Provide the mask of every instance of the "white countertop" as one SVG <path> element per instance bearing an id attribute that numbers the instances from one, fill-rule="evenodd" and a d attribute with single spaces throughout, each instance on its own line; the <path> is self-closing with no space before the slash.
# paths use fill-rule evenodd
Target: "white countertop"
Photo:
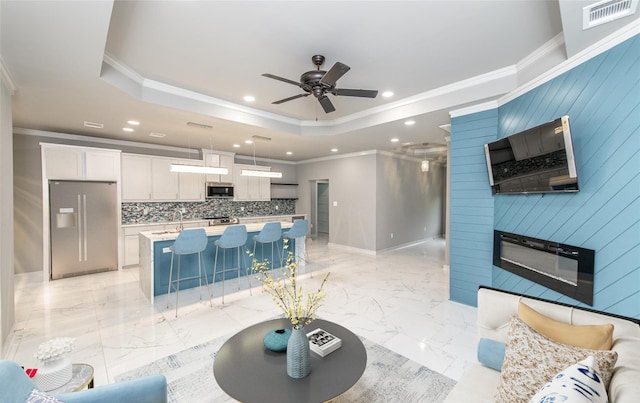
<path id="1" fill-rule="evenodd" d="M 139 234 L 152 241 L 175 240 L 180 232 L 173 230 L 155 230 L 153 231 L 143 231 Z M 207 236 L 212 236 L 221 235 L 228 226 L 229 225 L 219 225 L 215 226 L 210 226 L 204 227 Z M 265 223 L 261 222 L 262 223 L 253 223 L 241 224 L 246 226 L 248 232 L 259 232 L 263 227 Z M 294 224 L 290 221 L 280 221 L 282 228 L 289 228 Z"/>

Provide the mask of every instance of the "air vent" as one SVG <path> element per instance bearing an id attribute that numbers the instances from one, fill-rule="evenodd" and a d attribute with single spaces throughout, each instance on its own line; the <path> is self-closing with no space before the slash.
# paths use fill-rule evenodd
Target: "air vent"
<path id="1" fill-rule="evenodd" d="M 148 135 L 151 137 L 162 138 L 166 137 L 166 134 L 162 133 L 154 132 L 152 132 Z"/>
<path id="2" fill-rule="evenodd" d="M 583 8 L 583 30 L 634 14 L 637 8 L 638 0 L 605 0 Z"/>
<path id="3" fill-rule="evenodd" d="M 90 128 L 101 129 L 105 126 L 101 123 L 97 123 L 93 122 L 84 121 L 84 126 Z"/>
<path id="4" fill-rule="evenodd" d="M 257 135 L 253 135 L 252 138 L 257 140 L 270 141 L 272 140 L 270 139 L 272 138 L 263 136 Z"/>
<path id="5" fill-rule="evenodd" d="M 190 122 L 185 123 L 189 126 L 204 129 L 212 129 L 212 126 L 210 125 L 193 122 L 189 121 Z"/>

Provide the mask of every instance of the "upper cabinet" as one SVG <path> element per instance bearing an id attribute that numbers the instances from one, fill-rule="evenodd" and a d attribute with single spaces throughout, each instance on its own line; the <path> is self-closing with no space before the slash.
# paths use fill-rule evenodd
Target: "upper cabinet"
<path id="1" fill-rule="evenodd" d="M 271 198 L 271 179 L 267 177 L 241 176 L 241 171 L 244 169 L 270 171 L 270 167 L 235 164 L 234 169 L 234 200 L 239 201 L 269 201 Z"/>
<path id="2" fill-rule="evenodd" d="M 202 160 L 184 160 L 172 158 L 132 154 L 122 154 L 122 201 L 204 201 L 204 175 L 200 173 L 171 172 L 171 164 L 176 163 L 180 164 L 202 166 Z"/>
<path id="3" fill-rule="evenodd" d="M 62 145 L 56 144 L 41 143 L 44 171 L 46 179 L 79 180 L 120 181 L 120 150 L 114 150 Z"/>
<path id="4" fill-rule="evenodd" d="M 216 167 L 227 168 L 228 173 L 223 175 L 217 174 L 205 174 L 205 182 L 226 183 L 232 183 L 234 179 L 233 170 L 234 172 L 234 160 L 235 154 L 212 150 L 203 149 L 203 158 L 205 167 Z"/>

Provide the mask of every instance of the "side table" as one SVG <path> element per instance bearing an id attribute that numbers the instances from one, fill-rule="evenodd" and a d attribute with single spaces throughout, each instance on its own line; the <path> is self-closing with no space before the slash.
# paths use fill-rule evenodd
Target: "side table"
<path id="1" fill-rule="evenodd" d="M 82 363 L 74 363 L 72 366 L 72 376 L 70 381 L 56 389 L 47 392 L 47 393 L 56 394 L 80 391 L 86 387 L 90 389 L 94 388 L 94 369 L 91 365 Z"/>

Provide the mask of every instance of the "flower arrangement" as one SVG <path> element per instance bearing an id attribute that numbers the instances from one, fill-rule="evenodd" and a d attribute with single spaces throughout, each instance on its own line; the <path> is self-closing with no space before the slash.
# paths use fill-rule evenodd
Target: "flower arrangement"
<path id="1" fill-rule="evenodd" d="M 35 358 L 43 362 L 52 359 L 58 358 L 62 356 L 67 353 L 69 353 L 73 350 L 75 343 L 75 338 L 67 337 L 59 337 L 50 340 L 39 345 L 37 350 L 35 354 Z"/>
<path id="2" fill-rule="evenodd" d="M 300 329 L 306 325 L 311 323 L 315 318 L 315 314 L 325 296 L 324 290 L 324 286 L 329 276 L 328 272 L 317 291 L 304 294 L 302 286 L 297 282 L 298 270 L 298 264 L 295 260 L 292 252 L 287 250 L 288 246 L 287 239 L 284 239 L 284 248 L 287 253 L 287 257 L 284 264 L 280 269 L 282 275 L 280 278 L 274 279 L 267 260 L 260 262 L 256 260 L 252 252 L 246 251 L 252 259 L 251 271 L 257 273 L 256 277 L 261 283 L 263 287 L 263 292 L 270 294 L 275 302 L 283 311 L 285 315 L 291 322 L 293 329 Z"/>

